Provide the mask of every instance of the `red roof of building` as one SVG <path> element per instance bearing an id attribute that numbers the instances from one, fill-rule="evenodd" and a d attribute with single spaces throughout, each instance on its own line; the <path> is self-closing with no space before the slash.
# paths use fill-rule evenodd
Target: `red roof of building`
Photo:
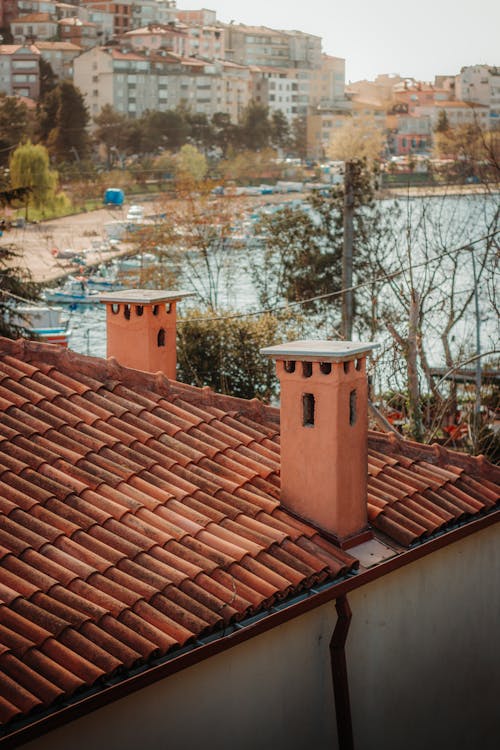
<path id="1" fill-rule="evenodd" d="M 355 574 L 359 564 L 354 552 L 344 552 L 316 528 L 292 516 L 280 503 L 279 413 L 276 409 L 166 380 L 163 375 L 144 373 L 41 343 L 0 339 L 0 612 L 0 721 L 8 734 L 20 718 L 34 719 L 46 710 L 141 665 L 190 644 L 199 644 L 199 639 L 323 583 Z M 377 433 L 369 433 L 369 521 L 396 555 L 402 547 L 492 510 L 500 498 L 499 472 L 484 459 L 468 457 L 436 447 L 425 447 Z"/>

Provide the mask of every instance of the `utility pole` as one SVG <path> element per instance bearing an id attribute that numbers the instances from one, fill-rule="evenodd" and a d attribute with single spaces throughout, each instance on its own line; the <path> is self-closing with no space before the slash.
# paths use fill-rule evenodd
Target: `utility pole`
<path id="1" fill-rule="evenodd" d="M 476 334 L 476 354 L 477 358 L 475 368 L 476 389 L 475 408 L 475 419 L 476 429 L 479 429 L 480 422 L 481 400 L 482 371 L 481 362 L 480 314 L 478 292 L 478 283 L 476 267 L 476 262 L 474 253 L 474 249 L 471 249 L 471 254 L 473 271 L 474 285 L 475 312 Z"/>
<path id="2" fill-rule="evenodd" d="M 343 238 L 342 273 L 342 311 L 341 332 L 345 340 L 352 340 L 353 313 L 353 293 L 352 289 L 353 269 L 354 220 L 354 179 L 355 163 L 352 161 L 345 161 L 344 188 Z"/>

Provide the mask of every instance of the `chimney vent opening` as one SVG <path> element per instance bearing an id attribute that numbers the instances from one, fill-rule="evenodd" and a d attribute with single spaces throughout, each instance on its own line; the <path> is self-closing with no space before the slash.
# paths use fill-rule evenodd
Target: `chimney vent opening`
<path id="1" fill-rule="evenodd" d="M 120 309 L 120 305 L 115 303 L 114 302 L 111 306 L 111 313 L 115 315 L 119 313 Z"/>
<path id="2" fill-rule="evenodd" d="M 157 339 L 157 343 L 158 347 L 164 347 L 166 344 L 166 334 L 165 329 L 161 328 L 158 332 Z"/>
<path id="3" fill-rule="evenodd" d="M 152 309 L 153 315 L 157 316 L 159 313 L 159 305 L 153 305 Z"/>
<path id="4" fill-rule="evenodd" d="M 126 320 L 130 320 L 131 312 L 131 308 L 130 304 L 125 304 L 124 307 L 124 316 Z"/>
<path id="5" fill-rule="evenodd" d="M 302 364 L 302 371 L 303 377 L 308 378 L 312 376 L 312 362 L 303 361 Z"/>
<path id="6" fill-rule="evenodd" d="M 349 361 L 344 361 L 343 364 L 343 369 L 345 374 L 348 374 L 350 370 L 350 366 L 351 362 Z"/>
<path id="7" fill-rule="evenodd" d="M 173 309 L 173 305 L 171 302 L 169 302 L 165 304 L 166 313 L 170 315 Z"/>
<path id="8" fill-rule="evenodd" d="M 355 363 L 355 367 L 357 371 L 361 371 L 362 367 L 362 360 L 361 358 L 357 358 Z"/>
<path id="9" fill-rule="evenodd" d="M 284 361 L 284 368 L 287 373 L 294 373 L 296 364 L 295 361 Z"/>
<path id="10" fill-rule="evenodd" d="M 331 362 L 321 362 L 320 365 L 320 369 L 321 373 L 327 375 L 331 373 L 332 366 Z"/>
<path id="11" fill-rule="evenodd" d="M 315 420 L 315 399 L 313 394 L 309 393 L 305 393 L 302 397 L 303 415 L 303 426 L 308 427 L 313 427 Z"/>
<path id="12" fill-rule="evenodd" d="M 355 424 L 357 417 L 357 396 L 356 389 L 351 390 L 349 397 L 349 421 L 351 427 Z"/>
<path id="13" fill-rule="evenodd" d="M 136 313 L 136 315 L 140 317 L 141 316 L 143 315 L 144 309 L 143 305 L 138 305 L 135 307 Z"/>

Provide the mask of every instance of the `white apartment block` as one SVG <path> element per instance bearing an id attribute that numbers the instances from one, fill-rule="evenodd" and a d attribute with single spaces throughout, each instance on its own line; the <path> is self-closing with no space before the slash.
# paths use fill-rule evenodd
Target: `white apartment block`
<path id="1" fill-rule="evenodd" d="M 91 116 L 96 116 L 107 103 L 118 111 L 133 117 L 140 117 L 147 109 L 162 111 L 174 109 L 180 105 L 210 117 L 217 112 L 224 112 L 229 114 L 233 122 L 237 122 L 243 110 L 249 103 L 251 92 L 250 72 L 248 68 L 225 62 L 207 62 L 193 58 L 183 58 L 161 50 L 141 53 L 123 49 L 96 47 L 85 52 L 74 60 L 74 83 L 84 94 Z"/>
<path id="2" fill-rule="evenodd" d="M 481 105 L 489 108 L 489 114 L 488 127 L 491 129 L 496 129 L 500 127 L 500 67 L 496 67 L 485 65 L 470 66 L 463 67 L 455 79 L 455 90 L 457 98 L 465 102 L 470 102 Z"/>
<path id="3" fill-rule="evenodd" d="M 297 71 L 293 69 L 251 66 L 252 86 L 253 99 L 267 107 L 271 116 L 276 111 L 280 110 L 290 123 L 297 115 L 297 108 L 298 86 Z"/>
<path id="4" fill-rule="evenodd" d="M 487 130 L 490 126 L 490 110 L 488 106 L 471 102 L 453 100 L 449 101 L 437 101 L 429 105 L 416 106 L 413 110 L 413 114 L 417 117 L 429 116 L 434 131 L 439 119 L 439 113 L 443 110 L 446 114 L 449 125 L 453 128 L 462 125 L 470 125 L 477 124 L 482 128 Z"/>

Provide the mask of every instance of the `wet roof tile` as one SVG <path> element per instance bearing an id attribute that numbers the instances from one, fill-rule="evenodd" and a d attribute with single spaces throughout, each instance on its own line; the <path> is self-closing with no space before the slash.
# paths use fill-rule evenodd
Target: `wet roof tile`
<path id="1" fill-rule="evenodd" d="M 0 679 L 0 723 L 7 723 L 44 706 L 49 706 L 120 671 L 126 675 L 129 668 L 265 608 L 293 593 L 356 569 L 359 561 L 280 506 L 280 444 L 278 423 L 247 403 L 136 372 L 129 378 L 127 369 L 48 346 L 0 340 L 0 405 L 3 410 L 0 437 L 0 664 L 6 679 Z M 498 485 L 476 464 L 467 465 L 447 452 L 398 442 L 378 434 L 370 435 L 368 511 L 371 525 L 404 546 L 498 504 Z"/>

